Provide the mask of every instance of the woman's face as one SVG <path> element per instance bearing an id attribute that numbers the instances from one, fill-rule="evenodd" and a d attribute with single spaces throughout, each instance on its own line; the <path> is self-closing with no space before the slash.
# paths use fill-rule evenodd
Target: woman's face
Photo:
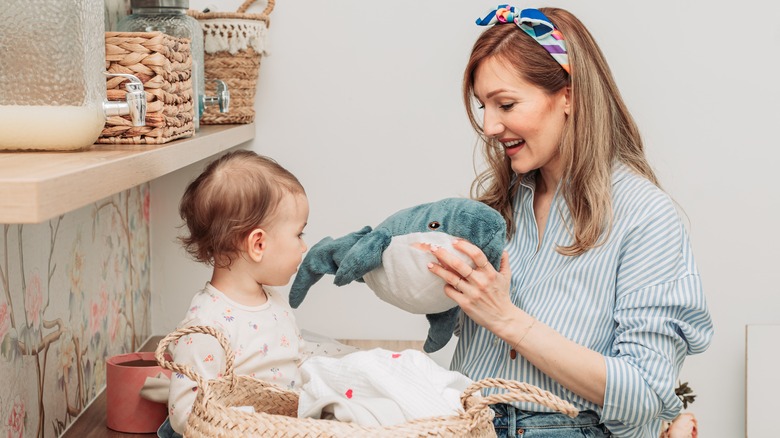
<path id="1" fill-rule="evenodd" d="M 494 138 L 500 142 L 511 162 L 511 167 L 514 172 L 523 174 L 536 169 L 550 171 L 559 176 L 562 169 L 560 161 L 559 146 L 565 121 L 570 109 L 568 87 L 550 96 L 546 91 L 527 82 L 502 62 L 494 58 L 487 58 L 476 68 L 474 75 L 474 94 L 483 109 L 483 129 L 486 136 Z"/>

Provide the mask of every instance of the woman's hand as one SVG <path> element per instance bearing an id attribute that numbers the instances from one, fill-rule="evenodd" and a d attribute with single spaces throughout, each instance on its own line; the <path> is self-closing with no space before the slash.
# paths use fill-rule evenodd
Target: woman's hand
<path id="1" fill-rule="evenodd" d="M 435 246 L 431 248 L 431 253 L 437 258 L 438 263 L 430 263 L 428 267 L 430 271 L 444 280 L 446 284 L 444 290 L 448 297 L 454 300 L 467 315 L 478 324 L 495 333 L 499 329 L 506 326 L 507 322 L 512 318 L 512 314 L 518 310 L 511 301 L 509 292 L 511 280 L 511 274 L 507 252 L 502 253 L 499 272 L 495 270 L 481 249 L 466 240 L 458 239 L 453 242 L 453 247 L 470 257 L 476 267 L 474 268 L 446 250 Z"/>
<path id="2" fill-rule="evenodd" d="M 508 255 L 505 251 L 501 258 L 500 269 L 496 271 L 479 248 L 463 240 L 458 240 L 453 243 L 453 248 L 469 256 L 477 268 L 472 269 L 466 262 L 444 249 L 432 247 L 431 252 L 439 261 L 428 265 L 429 270 L 446 282 L 445 291 L 473 321 L 489 330 L 547 375 L 578 395 L 603 407 L 606 382 L 606 364 L 602 355 L 570 340 L 514 305 L 510 297 L 511 274 Z"/>

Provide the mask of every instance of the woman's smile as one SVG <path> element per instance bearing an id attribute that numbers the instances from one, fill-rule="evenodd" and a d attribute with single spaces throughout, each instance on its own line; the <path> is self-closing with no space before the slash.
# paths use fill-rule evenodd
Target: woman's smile
<path id="1" fill-rule="evenodd" d="M 511 157 L 517 153 L 522 149 L 525 144 L 525 140 L 521 139 L 516 139 L 512 140 L 506 139 L 501 139 L 500 142 L 503 146 L 507 155 L 507 156 Z"/>

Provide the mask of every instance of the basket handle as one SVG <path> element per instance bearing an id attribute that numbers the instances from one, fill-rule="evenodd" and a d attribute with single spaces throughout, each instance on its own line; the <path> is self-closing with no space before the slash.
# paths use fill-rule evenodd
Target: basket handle
<path id="1" fill-rule="evenodd" d="M 155 352 L 155 357 L 158 363 L 161 367 L 184 375 L 196 382 L 199 388 L 205 388 L 206 384 L 202 376 L 194 372 L 190 366 L 176 363 L 166 360 L 165 353 L 170 343 L 186 335 L 197 333 L 212 335 L 218 340 L 225 352 L 226 360 L 224 377 L 230 380 L 232 389 L 235 385 L 234 362 L 235 356 L 226 337 L 218 329 L 208 326 L 190 326 L 180 328 L 164 337 L 159 343 Z"/>
<path id="2" fill-rule="evenodd" d="M 245 0 L 243 4 L 238 8 L 237 13 L 245 13 L 248 9 L 256 0 Z M 261 15 L 269 15 L 273 9 L 275 4 L 275 0 L 268 0 L 267 6 Z"/>
<path id="3" fill-rule="evenodd" d="M 475 413 L 492 404 L 520 401 L 530 401 L 555 410 L 573 418 L 579 414 L 578 409 L 568 402 L 547 391 L 530 384 L 511 380 L 491 378 L 480 380 L 469 385 L 461 396 L 461 402 L 466 412 Z M 508 389 L 507 393 L 493 394 L 483 397 L 472 397 L 473 394 L 483 388 L 497 388 Z"/>

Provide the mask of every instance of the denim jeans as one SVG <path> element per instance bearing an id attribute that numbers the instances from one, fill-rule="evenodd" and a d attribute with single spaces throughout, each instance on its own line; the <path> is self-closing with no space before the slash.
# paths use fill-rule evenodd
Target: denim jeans
<path id="1" fill-rule="evenodd" d="M 505 404 L 490 405 L 495 413 L 494 424 L 498 438 L 606 438 L 611 436 L 605 426 L 599 422 L 599 417 L 594 411 L 581 411 L 577 417 L 572 418 L 560 413 L 531 412 L 520 410 L 511 405 Z"/>
<path id="2" fill-rule="evenodd" d="M 561 413 L 543 413 L 523 411 L 507 404 L 490 405 L 495 413 L 494 425 L 498 438 L 607 438 L 611 436 L 605 427 L 599 423 L 599 416 L 594 411 L 582 411 L 577 417 L 571 418 Z M 182 436 L 174 431 L 167 417 L 165 421 L 159 428 L 157 434 L 159 438 L 182 438 Z"/>
<path id="3" fill-rule="evenodd" d="M 182 438 L 182 435 L 174 431 L 170 423 L 169 417 L 164 422 L 159 428 L 156 435 L 160 438 Z"/>

